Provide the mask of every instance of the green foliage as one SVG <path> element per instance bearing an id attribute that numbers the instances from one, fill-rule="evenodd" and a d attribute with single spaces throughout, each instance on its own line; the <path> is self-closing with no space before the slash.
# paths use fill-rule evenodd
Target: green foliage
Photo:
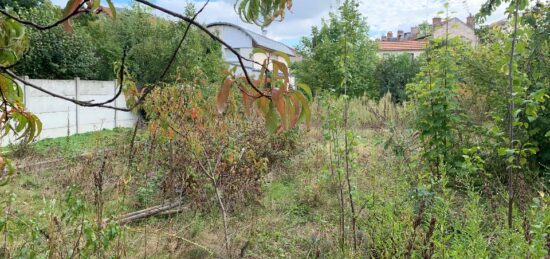
<path id="1" fill-rule="evenodd" d="M 238 0 L 235 4 L 236 11 L 245 22 L 252 23 L 262 27 L 268 27 L 271 23 L 277 19 L 283 20 L 284 18 L 286 9 L 290 10 L 292 6 L 292 0 Z"/>
<path id="2" fill-rule="evenodd" d="M 183 22 L 175 22 L 162 18 L 154 16 L 146 9 L 136 4 L 131 9 L 120 11 L 115 21 L 108 20 L 104 17 L 100 17 L 86 26 L 90 34 L 94 36 L 91 44 L 97 47 L 97 53 L 100 57 L 99 72 L 99 79 L 114 79 L 113 63 L 119 61 L 124 48 L 128 47 L 127 67 L 138 85 L 156 83 L 162 75 L 182 37 L 187 24 Z M 219 45 L 195 28 L 191 29 L 166 76 L 162 82 L 170 82 L 177 81 L 194 82 L 202 80 L 212 82 L 220 80 L 220 71 L 224 66 Z M 194 7 L 191 3 L 186 10 L 186 14 L 194 13 Z"/>
<path id="3" fill-rule="evenodd" d="M 6 7 L 10 7 L 16 9 L 14 10 L 26 9 L 36 7 L 40 5 L 45 1 L 42 0 L 0 0 L 0 8 L 2 9 L 6 9 Z"/>
<path id="4" fill-rule="evenodd" d="M 128 48 L 126 64 L 128 71 L 139 85 L 156 83 L 166 67 L 183 34 L 186 23 L 176 22 L 154 16 L 145 8 L 135 5 L 128 9 L 120 10 L 116 20 L 103 16 L 85 16 L 74 19 L 71 34 L 58 27 L 45 31 L 31 31 L 30 36 L 32 47 L 20 64 L 15 67 L 18 74 L 27 75 L 32 78 L 57 79 L 67 79 L 78 77 L 83 79 L 110 80 L 115 79 L 114 64 L 120 61 L 124 48 Z M 204 80 L 210 82 L 220 80 L 219 71 L 224 67 L 220 46 L 193 27 L 184 44 L 176 56 L 175 60 L 162 82 L 169 82 L 179 80 L 189 82 Z M 38 8 L 25 9 L 20 13 L 23 18 L 41 24 L 49 24 L 59 19 L 62 15 L 63 10 L 47 1 Z M 191 3 L 187 8 L 187 13 L 194 13 L 194 7 Z"/>
<path id="5" fill-rule="evenodd" d="M 77 77 L 84 79 L 98 79 L 99 75 L 96 68 L 100 65 L 100 60 L 96 54 L 96 48 L 92 41 L 92 37 L 82 27 L 77 27 L 74 32 L 70 34 L 65 32 L 60 26 L 46 31 L 34 30 L 29 30 L 29 37 L 31 46 L 20 63 L 15 67 L 15 71 L 20 75 L 26 75 L 32 78 L 47 79 L 71 79 Z M 41 24 L 50 24 L 56 21 L 62 16 L 62 10 L 48 1 L 37 8 L 26 9 L 21 11 L 21 16 L 25 19 Z"/>
<path id="6" fill-rule="evenodd" d="M 424 146 L 423 156 L 427 160 L 432 174 L 438 177 L 443 169 L 442 167 L 456 166 L 461 152 L 458 148 L 460 145 L 458 136 L 460 135 L 463 119 L 458 97 L 459 86 L 458 81 L 458 63 L 463 52 L 464 45 L 456 38 L 448 41 L 437 41 L 433 43 L 432 48 L 428 50 L 425 58 L 421 63 L 421 70 L 414 82 L 408 85 L 409 94 L 415 101 L 417 121 L 416 128 L 420 133 L 420 137 Z"/>
<path id="7" fill-rule="evenodd" d="M 13 20 L 2 16 L 0 19 L 0 70 L 0 106 L 2 110 L 0 114 L 0 138 L 7 137 L 16 137 L 24 143 L 29 143 L 35 139 L 42 131 L 42 124 L 37 116 L 26 110 L 23 100 L 22 89 L 6 70 L 18 63 L 28 46 L 28 40 L 25 28 L 20 24 Z M 8 175 L 12 175 L 15 172 L 10 160 L 4 160 L 0 155 L 0 171 L 7 169 Z M 5 184 L 7 176 L 0 180 L 0 185 Z"/>
<path id="8" fill-rule="evenodd" d="M 247 79 L 243 76 L 236 77 L 229 72 L 230 75 L 224 79 L 217 97 L 217 105 L 218 113 L 222 114 L 227 110 L 229 97 L 233 85 L 241 92 L 244 111 L 249 116 L 253 113 L 252 108 L 255 107 L 257 113 L 265 119 L 266 128 L 272 133 L 279 132 L 290 129 L 299 123 L 304 123 L 309 127 L 311 119 L 311 112 L 309 107 L 309 103 L 311 98 L 311 89 L 305 84 L 298 84 L 298 89 L 292 89 L 290 82 L 290 75 L 287 65 L 274 59 L 272 55 L 276 55 L 288 59 L 288 56 L 278 53 L 269 53 L 265 50 L 257 49 L 253 52 L 263 52 L 267 57 L 263 62 L 259 78 L 254 81 L 255 90 L 250 86 Z M 267 67 L 272 67 L 272 71 L 267 71 Z M 232 71 L 234 74 L 236 67 Z"/>
<path id="9" fill-rule="evenodd" d="M 0 230 L 9 238 L 5 240 L 3 252 L 12 255 L 8 258 L 39 258 L 69 256 L 90 257 L 99 255 L 100 253 L 111 254 L 113 241 L 123 233 L 123 229 L 115 224 L 110 223 L 98 228 L 96 224 L 97 220 L 93 218 L 91 206 L 85 200 L 82 192 L 78 187 L 70 186 L 65 192 L 61 201 L 44 201 L 44 207 L 31 217 L 14 208 L 20 200 L 16 193 L 10 192 L 0 202 L 10 210 L 0 213 Z"/>
<path id="10" fill-rule="evenodd" d="M 426 36 L 431 35 L 432 31 L 432 27 L 430 23 L 427 21 L 423 21 L 422 23 L 418 25 L 419 32 L 418 36 Z"/>
<path id="11" fill-rule="evenodd" d="M 302 44 L 298 49 L 298 54 L 302 56 L 303 60 L 296 64 L 294 71 L 297 81 L 311 85 L 317 94 L 322 90 L 334 91 L 338 94 L 344 94 L 344 89 L 342 83 L 344 78 L 343 61 L 344 52 L 348 51 L 347 63 L 348 83 L 348 95 L 353 96 L 366 95 L 373 98 L 378 96 L 378 90 L 374 78 L 374 74 L 376 63 L 376 44 L 369 38 L 368 27 L 365 17 L 360 13 L 358 7 L 359 3 L 354 0 L 347 0 L 339 8 L 338 13 L 330 13 L 328 20 L 324 20 L 320 28 L 313 27 L 311 38 L 302 38 Z M 346 33 L 345 28 L 350 28 Z M 348 39 L 344 40 L 346 34 Z"/>
<path id="12" fill-rule="evenodd" d="M 409 83 L 418 71 L 418 65 L 415 60 L 412 59 L 410 55 L 403 54 L 398 56 L 391 55 L 383 58 L 377 65 L 375 73 L 379 87 L 380 97 L 382 97 L 388 93 L 390 93 L 393 101 L 399 103 L 407 100 L 405 85 Z"/>
<path id="13" fill-rule="evenodd" d="M 463 78 L 473 95 L 481 96 L 487 103 L 486 107 L 480 110 L 480 114 L 484 114 L 485 118 L 479 117 L 481 123 L 487 123 L 487 117 L 494 119 L 490 126 L 493 136 L 484 135 L 488 138 L 494 138 L 500 147 L 496 147 L 493 152 L 501 149 L 502 158 L 510 159 L 511 163 L 529 170 L 545 169 L 540 165 L 546 165 L 550 163 L 548 149 L 543 147 L 550 145 L 549 139 L 543 135 L 550 130 L 548 122 L 548 111 L 550 107 L 547 87 L 550 83 L 550 79 L 547 72 L 549 64 L 547 57 L 549 49 L 549 38 L 541 36 L 548 33 L 549 24 L 548 5 L 542 4 L 536 4 L 522 15 L 519 20 L 516 45 L 513 66 L 514 79 L 512 83 L 514 110 L 511 122 L 508 114 L 509 99 L 503 98 L 503 93 L 507 91 L 506 87 L 511 45 L 509 28 L 511 20 L 501 28 L 484 28 L 484 34 L 486 39 L 483 44 L 465 57 Z M 514 127 L 514 150 L 508 150 L 508 138 L 503 136 L 508 130 L 508 122 Z"/>

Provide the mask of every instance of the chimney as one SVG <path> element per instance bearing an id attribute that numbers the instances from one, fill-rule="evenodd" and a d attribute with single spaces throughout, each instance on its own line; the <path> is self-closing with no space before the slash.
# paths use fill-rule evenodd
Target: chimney
<path id="1" fill-rule="evenodd" d="M 393 38 L 393 32 L 391 31 L 387 33 L 387 37 L 389 41 L 390 40 Z"/>
<path id="2" fill-rule="evenodd" d="M 467 26 L 473 29 L 475 28 L 475 18 L 470 14 L 467 18 L 467 23 L 466 21 Z"/>
<path id="3" fill-rule="evenodd" d="M 432 27 L 435 31 L 436 27 L 438 27 L 442 25 L 442 18 L 436 17 L 435 16 L 432 20 Z"/>
<path id="4" fill-rule="evenodd" d="M 404 40 L 403 39 L 404 34 L 403 30 L 398 30 L 397 35 L 398 33 L 398 41 Z"/>
<path id="5" fill-rule="evenodd" d="M 411 30 L 411 36 L 409 36 L 413 39 L 416 39 L 419 35 L 418 36 L 419 32 L 419 29 L 416 25 L 415 27 L 412 27 Z"/>

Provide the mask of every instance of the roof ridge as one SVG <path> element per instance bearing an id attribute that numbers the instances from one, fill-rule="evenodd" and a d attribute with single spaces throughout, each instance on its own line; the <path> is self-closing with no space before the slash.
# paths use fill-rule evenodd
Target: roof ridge
<path id="1" fill-rule="evenodd" d="M 260 34 L 232 23 L 226 22 L 215 22 L 207 25 L 206 27 L 209 28 L 215 26 L 228 26 L 233 27 L 243 32 L 253 39 L 251 40 L 256 44 L 275 51 L 279 51 L 284 53 L 290 56 L 296 56 L 292 48 L 283 43 Z M 262 41 L 261 43 L 257 41 Z"/>

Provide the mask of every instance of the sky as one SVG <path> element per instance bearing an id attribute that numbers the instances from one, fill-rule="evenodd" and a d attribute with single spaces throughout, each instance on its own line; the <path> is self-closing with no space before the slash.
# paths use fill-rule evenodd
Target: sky
<path id="1" fill-rule="evenodd" d="M 360 0 L 360 12 L 366 17 L 370 30 L 369 34 L 373 38 L 378 38 L 387 32 L 400 30 L 409 31 L 411 27 L 426 21 L 430 21 L 440 11 L 444 10 L 444 4 L 447 0 Z M 267 28 L 267 36 L 284 43 L 295 48 L 299 43 L 301 38 L 309 36 L 311 31 L 311 27 L 321 25 L 323 18 L 327 18 L 330 11 L 337 11 L 338 4 L 343 0 L 293 0 L 293 7 L 286 15 L 282 22 L 275 22 Z M 212 0 L 197 19 L 202 23 L 221 22 L 228 22 L 240 25 L 250 30 L 261 33 L 261 28 L 242 22 L 234 10 L 234 4 L 236 0 Z M 452 16 L 465 21 L 469 13 L 475 14 L 486 0 L 448 0 Z M 161 6 L 177 12 L 184 12 L 187 2 L 194 2 L 199 7 L 203 5 L 205 0 L 150 0 Z M 505 17 L 503 6 L 487 19 L 487 24 L 499 20 Z M 129 6 L 132 0 L 115 0 L 115 5 L 119 7 Z M 56 4 L 63 5 L 68 0 L 52 0 Z"/>

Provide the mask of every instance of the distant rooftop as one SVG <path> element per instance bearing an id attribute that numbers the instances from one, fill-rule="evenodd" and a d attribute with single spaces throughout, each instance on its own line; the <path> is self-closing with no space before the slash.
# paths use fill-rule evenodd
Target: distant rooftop
<path id="1" fill-rule="evenodd" d="M 398 30 L 395 36 L 391 30 L 385 35 L 380 37 L 379 41 L 402 41 L 421 40 L 432 35 L 426 34 L 428 35 L 422 35 L 418 26 L 411 27 L 410 32 L 405 32 L 402 30 Z M 474 17 L 470 15 L 466 19 L 466 23 L 456 17 L 451 18 L 447 21 L 439 17 L 432 18 L 432 23 L 428 26 L 433 30 L 443 27 L 448 22 L 452 22 L 461 23 L 465 26 L 471 28 L 472 30 L 475 29 L 475 21 Z"/>
<path id="2" fill-rule="evenodd" d="M 295 50 L 285 44 L 269 38 L 265 36 L 251 31 L 234 24 L 225 22 L 216 22 L 207 25 L 207 28 L 218 26 L 228 26 L 233 27 L 241 31 L 250 36 L 254 44 L 258 46 L 266 48 L 272 50 L 281 52 L 293 57 L 295 56 Z"/>
<path id="3" fill-rule="evenodd" d="M 380 41 L 378 42 L 379 46 L 379 51 L 403 51 L 407 50 L 412 51 L 418 50 L 419 51 L 425 50 L 424 49 L 428 43 L 429 42 L 421 41 L 416 41 L 411 40 L 407 41 Z"/>

